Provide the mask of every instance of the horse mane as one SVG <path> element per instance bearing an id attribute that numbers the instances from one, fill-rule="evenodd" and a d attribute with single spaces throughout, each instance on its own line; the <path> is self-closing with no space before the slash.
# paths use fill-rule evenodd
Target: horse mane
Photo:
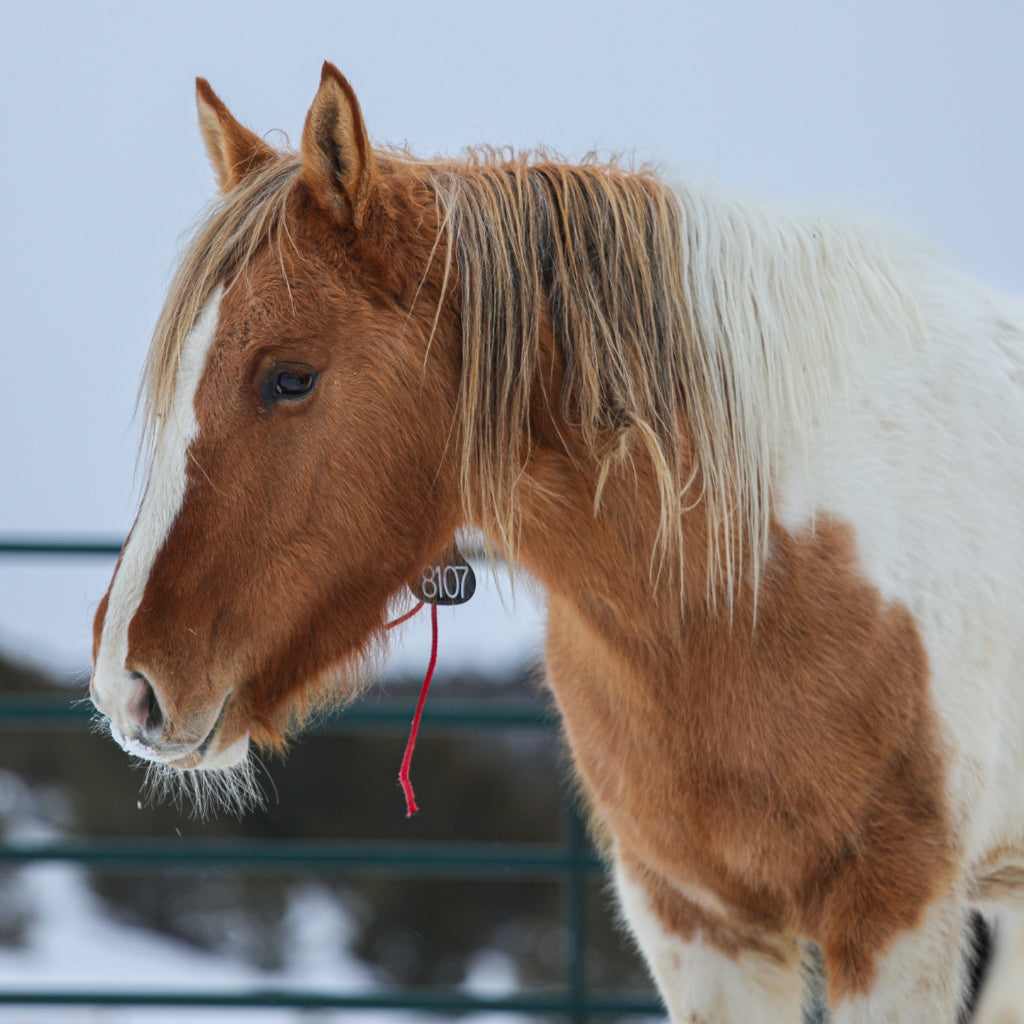
<path id="1" fill-rule="evenodd" d="M 640 449 L 654 470 L 660 497 L 657 555 L 682 556 L 682 518 L 686 509 L 702 501 L 708 526 L 708 596 L 724 590 L 729 608 L 745 574 L 756 590 L 768 549 L 775 456 L 782 436 L 798 442 L 813 427 L 857 332 L 885 327 L 907 338 L 922 332 L 917 308 L 890 262 L 891 243 L 873 226 L 810 211 L 784 211 L 664 182 L 658 174 L 591 159 L 572 166 L 538 153 L 531 158 L 484 149 L 459 160 L 422 161 L 393 151 L 378 154 L 397 173 L 409 173 L 435 193 L 439 230 L 423 272 L 425 279 L 438 252 L 445 254 L 443 302 L 454 263 L 460 280 L 463 366 L 457 414 L 464 446 L 460 462 L 463 494 L 488 531 L 514 556 L 520 518 L 518 490 L 532 442 L 530 415 L 536 387 L 579 437 L 596 470 L 595 513 L 608 475 Z M 302 163 L 296 154 L 284 154 L 244 180 L 208 212 L 181 260 L 156 329 L 144 376 L 146 432 L 152 439 L 170 411 L 178 357 L 191 327 L 216 287 L 238 275 L 266 242 L 280 247 L 287 234 L 287 199 Z M 566 371 L 560 396 L 547 393 L 539 329 L 546 312 Z"/>
<path id="2" fill-rule="evenodd" d="M 653 175 L 591 160 L 575 167 L 539 154 L 532 159 L 485 151 L 430 173 L 448 254 L 455 253 L 461 286 L 463 376 L 458 408 L 465 445 L 462 463 L 463 493 L 476 493 L 475 506 L 485 532 L 498 537 L 506 551 L 515 552 L 519 525 L 518 483 L 532 445 L 531 413 L 536 385 L 543 387 L 542 399 L 580 438 L 585 452 L 596 464 L 595 510 L 599 507 L 602 487 L 615 463 L 630 454 L 634 437 L 642 444 L 655 468 L 660 494 L 659 546 L 667 547 L 680 531 L 683 453 L 680 449 L 680 383 L 688 377 L 691 326 L 682 288 L 684 265 L 678 218 L 672 198 Z M 548 394 L 540 333 L 546 312 L 565 371 L 560 395 Z"/>
<path id="3" fill-rule="evenodd" d="M 541 395 L 582 438 L 585 452 L 596 468 L 595 514 L 609 473 L 639 449 L 647 455 L 661 496 L 656 552 L 682 559 L 682 514 L 703 502 L 707 527 L 709 601 L 723 591 L 730 610 L 741 578 L 748 575 L 756 595 L 769 541 L 775 456 L 783 436 L 800 442 L 828 401 L 829 383 L 843 374 L 851 338 L 869 322 L 907 338 L 918 334 L 921 318 L 888 258 L 890 244 L 876 227 L 809 211 L 785 211 L 668 183 L 650 169 L 636 171 L 590 159 L 579 166 L 485 151 L 430 173 L 448 253 L 455 251 L 462 291 L 463 373 L 459 409 L 465 446 L 462 463 L 463 492 L 472 486 L 482 505 L 483 525 L 514 553 L 518 525 L 517 487 L 531 445 L 530 412 L 534 387 L 545 387 L 540 348 L 540 312 L 547 312 L 566 371 L 561 396 Z"/>

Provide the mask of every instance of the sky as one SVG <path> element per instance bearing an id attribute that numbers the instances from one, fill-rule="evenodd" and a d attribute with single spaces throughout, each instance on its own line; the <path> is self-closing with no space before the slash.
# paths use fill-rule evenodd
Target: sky
<path id="1" fill-rule="evenodd" d="M 0 176 L 0 348 L 5 374 L 0 413 L 0 535 L 123 537 L 132 521 L 142 482 L 134 475 L 138 427 L 133 408 L 141 366 L 175 258 L 214 187 L 195 121 L 194 76 L 205 75 L 240 120 L 273 141 L 297 140 L 325 58 L 337 64 L 356 88 L 372 139 L 424 155 L 455 154 L 468 144 L 547 145 L 574 159 L 594 149 L 655 162 L 693 183 L 717 181 L 746 195 L 830 203 L 879 213 L 940 244 L 968 271 L 1011 293 L 1024 295 L 1024 5 L 1017 0 L 860 0 L 856 3 L 655 0 L 540 2 L 283 2 L 59 3 L 38 0 L 5 9 L 0 58 L 4 134 Z M 91 615 L 113 567 L 104 559 L 72 563 L 0 558 L 0 648 L 71 677 L 88 665 Z M 465 609 L 449 613 L 442 640 L 453 663 L 490 663 L 522 657 L 539 645 L 541 610 L 522 591 L 514 605 L 489 592 Z M 411 630 L 409 665 L 421 663 L 424 637 Z"/>

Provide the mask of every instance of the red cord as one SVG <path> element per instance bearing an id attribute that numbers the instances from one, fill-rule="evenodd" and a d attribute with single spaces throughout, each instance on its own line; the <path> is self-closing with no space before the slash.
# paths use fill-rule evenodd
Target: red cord
<path id="1" fill-rule="evenodd" d="M 421 610 L 424 605 L 424 601 L 419 601 L 410 611 L 395 619 L 385 625 L 385 629 L 389 630 L 398 626 L 409 620 Z"/>
<path id="2" fill-rule="evenodd" d="M 399 774 L 399 780 L 405 796 L 407 807 L 407 818 L 417 814 L 419 809 L 416 803 L 413 788 L 409 777 L 412 758 L 416 743 L 423 711 L 437 661 L 438 645 L 438 632 L 437 605 L 431 604 L 432 645 L 430 660 L 420 692 Z M 410 615 L 419 610 L 418 606 Z"/>

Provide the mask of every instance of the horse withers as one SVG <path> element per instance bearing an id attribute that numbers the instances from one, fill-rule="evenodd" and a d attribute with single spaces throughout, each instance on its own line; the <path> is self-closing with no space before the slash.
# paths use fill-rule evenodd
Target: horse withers
<path id="1" fill-rule="evenodd" d="M 328 63 L 296 153 L 279 152 L 238 123 L 204 80 L 197 83 L 201 126 L 221 195 L 185 253 L 158 324 L 144 374 L 151 473 L 136 522 L 96 616 L 92 696 L 118 742 L 199 794 L 245 803 L 249 746 L 274 747 L 315 708 L 354 693 L 408 585 L 468 526 L 546 587 L 548 608 L 546 668 L 594 827 L 614 869 L 620 904 L 675 1022 L 798 1022 L 804 949 L 820 948 L 835 1022 L 953 1022 L 966 985 L 971 912 L 1000 915 L 1024 890 L 1024 468 L 1024 308 L 953 271 L 928 248 L 887 228 L 817 211 L 770 209 L 669 182 L 650 170 L 491 151 L 429 161 L 371 145 L 352 87 Z"/>

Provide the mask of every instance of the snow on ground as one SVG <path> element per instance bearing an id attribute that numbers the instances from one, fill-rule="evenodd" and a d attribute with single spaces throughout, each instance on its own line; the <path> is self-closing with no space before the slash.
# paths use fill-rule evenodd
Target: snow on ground
<path id="1" fill-rule="evenodd" d="M 85 871 L 68 864 L 39 864 L 18 870 L 15 886 L 19 902 L 29 909 L 31 920 L 22 946 L 0 946 L 0 991 L 191 991 L 207 993 L 269 989 L 348 994 L 381 991 L 369 968 L 343 951 L 350 928 L 349 920 L 330 894 L 315 884 L 296 888 L 287 917 L 289 957 L 281 971 L 262 971 L 241 961 L 200 951 L 183 943 L 112 919 L 89 887 Z M 411 1024 L 437 1018 L 406 1011 L 354 1011 L 196 1008 L 0 1006 L 0 1020 L 8 1024 L 262 1024 L 298 1021 L 308 1024 L 344 1019 L 345 1024 Z M 500 995 L 516 990 L 515 970 L 508 960 L 496 952 L 486 952 L 472 966 L 463 989 L 475 995 Z M 467 1019 L 476 1024 L 509 1024 L 514 1018 L 506 1014 L 479 1014 Z"/>
<path id="2" fill-rule="evenodd" d="M 10 871 L 0 884 L 3 917 L 25 921 L 18 945 L 0 945 L 0 992 L 123 991 L 188 991 L 216 993 L 271 989 L 343 994 L 379 992 L 381 988 L 369 967 L 347 952 L 352 936 L 352 921 L 327 889 L 314 883 L 296 883 L 285 918 L 287 960 L 279 971 L 263 971 L 239 959 L 202 951 L 188 944 L 114 919 L 89 887 L 87 871 L 74 864 L 36 863 Z M 347 1024 L 416 1024 L 437 1018 L 406 1011 L 188 1008 L 19 1006 L 0 1004 L 2 1024 L 285 1024 L 318 1024 L 343 1020 Z M 38 801 L 28 786 L 14 773 L 0 771 L 0 815 L 6 839 L 24 843 L 58 839 L 59 831 L 40 814 Z M 514 992 L 518 982 L 513 964 L 498 952 L 486 951 L 472 965 L 464 985 L 466 993 L 495 996 Z M 466 1019 L 475 1024 L 523 1024 L 523 1019 L 505 1014 L 478 1014 Z"/>

